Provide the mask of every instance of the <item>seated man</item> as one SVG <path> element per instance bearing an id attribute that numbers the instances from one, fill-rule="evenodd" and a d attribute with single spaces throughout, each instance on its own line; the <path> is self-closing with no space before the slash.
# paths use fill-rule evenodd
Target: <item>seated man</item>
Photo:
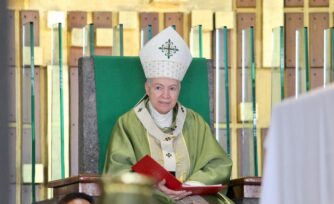
<path id="1" fill-rule="evenodd" d="M 214 137 L 208 125 L 200 115 L 192 110 L 185 107 L 177 101 L 180 92 L 181 82 L 192 60 L 192 56 L 186 44 L 173 28 L 169 27 L 150 40 L 140 52 L 140 58 L 147 80 L 145 84 L 146 95 L 133 109 L 121 116 L 116 123 L 111 134 L 111 141 L 107 152 L 104 173 L 109 173 L 113 175 L 131 171 L 131 167 L 144 156 L 148 154 L 166 169 L 171 172 L 182 182 L 186 184 L 228 184 L 230 177 L 232 163 Z M 163 179 L 157 186 L 153 197 L 160 203 L 206 203 L 232 203 L 223 193 L 211 196 L 192 196 L 190 191 L 175 191 L 167 188 Z"/>

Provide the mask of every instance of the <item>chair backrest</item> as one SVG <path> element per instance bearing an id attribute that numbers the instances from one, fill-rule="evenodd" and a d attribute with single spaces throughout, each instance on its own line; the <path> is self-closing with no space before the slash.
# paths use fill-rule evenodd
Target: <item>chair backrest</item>
<path id="1" fill-rule="evenodd" d="M 103 56 L 95 56 L 94 59 L 95 83 L 96 87 L 96 101 L 97 121 L 99 144 L 99 171 L 101 172 L 104 166 L 106 150 L 109 142 L 111 132 L 115 122 L 119 116 L 133 108 L 138 101 L 144 96 L 144 84 L 146 80 L 139 58 L 140 57 L 125 57 Z M 194 58 L 181 84 L 181 90 L 179 100 L 183 105 L 196 111 L 210 124 L 209 96 L 208 85 L 208 68 L 206 59 L 202 58 Z"/>

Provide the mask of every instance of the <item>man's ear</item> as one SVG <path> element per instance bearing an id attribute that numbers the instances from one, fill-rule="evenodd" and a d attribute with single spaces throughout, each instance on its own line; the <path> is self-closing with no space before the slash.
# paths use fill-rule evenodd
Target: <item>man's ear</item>
<path id="1" fill-rule="evenodd" d="M 150 86 L 148 82 L 146 80 L 145 85 L 145 90 L 147 95 L 149 96 L 149 91 L 150 87 L 148 86 Z"/>

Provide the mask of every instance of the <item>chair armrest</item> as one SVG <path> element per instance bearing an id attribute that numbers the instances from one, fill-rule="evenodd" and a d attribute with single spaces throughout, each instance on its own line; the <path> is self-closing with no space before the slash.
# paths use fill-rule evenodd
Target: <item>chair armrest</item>
<path id="1" fill-rule="evenodd" d="M 229 184 L 227 195 L 230 198 L 234 200 L 236 199 L 251 198 L 260 198 L 261 187 L 262 177 L 241 177 L 243 178 L 232 179 Z"/>
<path id="2" fill-rule="evenodd" d="M 52 181 L 47 184 L 48 189 L 49 188 L 53 188 L 53 197 L 56 198 L 61 197 L 69 193 L 74 192 L 80 192 L 88 194 L 92 196 L 98 196 L 102 195 L 102 190 L 101 179 L 100 181 L 101 176 L 97 174 L 81 174 L 79 175 L 70 177 L 63 179 Z"/>

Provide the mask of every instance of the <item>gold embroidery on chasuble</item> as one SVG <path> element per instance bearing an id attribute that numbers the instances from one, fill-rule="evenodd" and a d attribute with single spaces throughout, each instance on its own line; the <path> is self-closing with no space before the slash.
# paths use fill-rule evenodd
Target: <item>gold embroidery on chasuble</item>
<path id="1" fill-rule="evenodd" d="M 176 166 L 175 175 L 182 183 L 188 177 L 189 173 L 190 166 L 190 162 L 186 144 L 182 134 L 174 139 L 173 144 L 175 150 L 176 162 Z M 152 159 L 153 158 L 163 166 L 165 166 L 164 165 L 163 153 L 161 148 L 160 141 L 158 140 L 147 132 L 147 136 L 149 143 L 151 155 Z"/>
<path id="2" fill-rule="evenodd" d="M 169 133 L 165 133 L 156 125 L 145 106 L 145 101 L 141 101 L 134 109 L 137 116 L 147 131 L 147 138 L 149 143 L 151 156 L 154 159 L 163 166 L 169 171 L 175 171 L 175 176 L 182 182 L 186 179 L 189 173 L 190 165 L 189 153 L 188 153 L 186 144 L 182 134 L 182 130 L 186 114 L 185 108 L 178 104 L 178 109 L 175 121 L 175 129 Z M 183 110 L 181 112 L 181 106 Z"/>

